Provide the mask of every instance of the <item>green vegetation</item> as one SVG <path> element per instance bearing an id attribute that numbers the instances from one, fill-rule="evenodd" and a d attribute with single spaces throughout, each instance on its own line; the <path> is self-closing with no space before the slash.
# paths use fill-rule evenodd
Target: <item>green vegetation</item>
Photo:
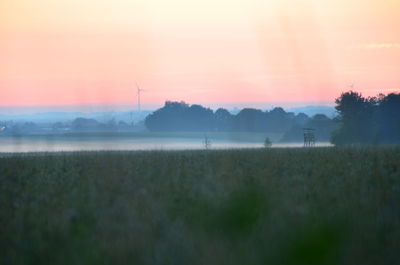
<path id="1" fill-rule="evenodd" d="M 400 228 L 400 147 L 358 147 L 352 148 L 267 149 L 248 150 L 153 152 L 120 152 L 33 154 L 4 156 L 0 161 L 0 264 L 252 264 L 399 264 Z"/>

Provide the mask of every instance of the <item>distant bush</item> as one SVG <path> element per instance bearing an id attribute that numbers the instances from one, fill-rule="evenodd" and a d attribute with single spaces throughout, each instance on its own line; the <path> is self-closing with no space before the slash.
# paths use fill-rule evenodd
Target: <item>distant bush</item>
<path id="1" fill-rule="evenodd" d="M 270 137 L 267 137 L 264 142 L 264 146 L 265 148 L 269 148 L 272 147 L 272 141 L 268 138 Z"/>
<path id="2" fill-rule="evenodd" d="M 86 130 L 95 129 L 99 129 L 101 125 L 98 121 L 94 119 L 80 118 L 75 118 L 77 119 L 73 120 L 71 127 L 75 130 Z"/>

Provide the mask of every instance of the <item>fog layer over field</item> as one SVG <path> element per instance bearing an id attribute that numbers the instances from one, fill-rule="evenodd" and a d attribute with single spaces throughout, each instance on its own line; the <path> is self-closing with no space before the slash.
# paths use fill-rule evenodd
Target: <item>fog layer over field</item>
<path id="1" fill-rule="evenodd" d="M 195 133 L 170 133 L 168 134 L 153 133 L 120 134 L 75 134 L 60 136 L 22 136 L 18 137 L 12 136 L 6 136 L 0 137 L 0 152 L 7 153 L 34 152 L 80 151 L 113 150 L 180 150 L 213 149 L 264 148 L 264 141 L 266 137 L 270 138 L 273 142 L 272 147 L 299 147 L 303 146 L 303 142 L 282 143 L 284 142 L 275 143 L 276 139 L 279 139 L 279 135 L 268 135 L 261 133 L 213 133 L 209 134 Z M 326 142 L 320 142 L 315 146 L 331 146 Z M 208 146 L 204 145 L 206 137 L 208 140 Z"/>

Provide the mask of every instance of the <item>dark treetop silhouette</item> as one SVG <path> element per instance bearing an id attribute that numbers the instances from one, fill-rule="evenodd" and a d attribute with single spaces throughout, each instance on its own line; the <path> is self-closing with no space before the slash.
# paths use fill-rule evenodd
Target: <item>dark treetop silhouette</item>
<path id="1" fill-rule="evenodd" d="M 387 95 L 379 94 L 378 96 L 365 98 L 359 93 L 352 91 L 344 93 L 342 93 L 340 97 L 336 99 L 336 109 L 339 115 L 336 119 L 340 125 L 338 129 L 332 133 L 332 142 L 336 145 L 359 144 L 400 144 L 400 94 L 392 93 Z"/>
<path id="2" fill-rule="evenodd" d="M 283 109 L 279 107 L 275 108 L 270 111 L 263 111 L 258 109 L 248 108 L 243 109 L 238 113 L 235 116 L 225 109 L 221 108 L 214 112 L 210 108 L 205 108 L 199 105 L 190 105 L 184 102 L 173 102 L 167 101 L 164 106 L 146 117 L 145 122 L 146 127 L 151 131 L 166 132 L 250 132 L 255 132 L 276 133 L 283 134 L 283 140 L 291 142 L 302 141 L 303 137 L 302 129 L 304 126 L 315 128 L 317 135 L 319 141 L 328 141 L 331 133 L 335 128 L 335 124 L 333 120 L 322 114 L 318 114 L 311 118 L 303 113 L 295 114 L 291 112 L 287 112 Z"/>

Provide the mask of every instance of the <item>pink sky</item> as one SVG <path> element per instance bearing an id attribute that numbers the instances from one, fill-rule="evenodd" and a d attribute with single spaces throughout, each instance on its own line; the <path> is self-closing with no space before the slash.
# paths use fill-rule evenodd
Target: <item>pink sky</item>
<path id="1" fill-rule="evenodd" d="M 325 0 L 138 0 L 0 0 L 0 106 L 71 105 L 94 104 L 123 105 L 136 103 L 135 81 L 143 88 L 142 100 L 144 105 L 160 105 L 166 100 L 182 100 L 192 103 L 225 104 L 241 103 L 250 105 L 279 103 L 293 105 L 331 102 L 352 84 L 365 96 L 400 91 L 400 2 L 396 0 Z"/>

